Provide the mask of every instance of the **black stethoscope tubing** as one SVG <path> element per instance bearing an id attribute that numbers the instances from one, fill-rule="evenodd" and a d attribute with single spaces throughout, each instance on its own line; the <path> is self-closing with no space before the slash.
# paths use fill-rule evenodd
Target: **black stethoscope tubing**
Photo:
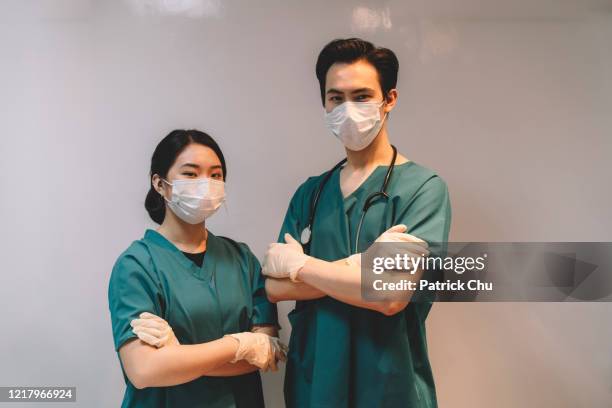
<path id="1" fill-rule="evenodd" d="M 308 224 L 302 231 L 300 239 L 304 247 L 305 253 L 309 253 L 311 236 L 317 208 L 321 194 L 326 184 L 329 180 L 332 174 L 348 160 L 345 158 L 336 164 L 332 169 L 328 171 L 319 185 L 310 206 L 310 214 Z M 386 190 L 391 179 L 397 156 L 397 150 L 395 146 L 391 145 L 393 152 L 392 159 L 385 175 L 381 189 L 377 192 L 370 194 L 365 201 L 362 210 L 362 214 L 358 225 L 355 246 L 355 253 L 357 253 L 361 228 L 367 212 L 376 199 L 381 197 L 386 199 L 390 198 Z"/>

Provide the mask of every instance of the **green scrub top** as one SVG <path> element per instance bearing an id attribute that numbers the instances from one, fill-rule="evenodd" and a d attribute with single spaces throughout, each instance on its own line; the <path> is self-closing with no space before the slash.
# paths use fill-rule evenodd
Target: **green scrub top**
<path id="1" fill-rule="evenodd" d="M 287 407 L 331 408 L 354 407 L 437 407 L 434 382 L 427 352 L 425 321 L 436 293 L 424 291 L 416 293 L 406 308 L 392 316 L 346 304 L 329 297 L 297 302 L 294 310 L 288 316 L 292 326 L 284 388 Z M 397 224 L 406 224 L 408 232 L 428 242 L 432 255 L 445 256 L 451 218 L 451 209 L 446 183 L 432 171 L 411 161 L 395 166 L 388 188 L 389 200 L 377 199 L 367 212 L 362 226 L 358 252 L 364 252 L 382 232 Z M 334 172 L 322 191 L 312 230 L 310 254 L 320 259 L 334 261 L 353 254 L 357 229 L 365 199 L 381 188 L 388 166 L 378 166 L 356 191 L 344 199 L 340 190 L 339 169 Z M 325 174 L 307 179 L 298 189 L 291 200 L 278 241 L 287 232 L 297 239 L 308 222 L 311 200 Z"/>
<path id="2" fill-rule="evenodd" d="M 112 271 L 108 293 L 115 348 L 117 352 L 126 341 L 136 337 L 129 323 L 143 312 L 150 312 L 162 317 L 169 323 L 181 344 L 198 344 L 221 338 L 226 334 L 252 330 L 252 326 L 265 324 L 278 325 L 276 306 L 268 302 L 259 263 L 246 244 L 208 233 L 206 255 L 203 265 L 199 267 L 182 253 L 178 248 L 155 230 L 147 230 L 142 240 L 135 241 L 120 255 Z M 136 389 L 123 372 L 126 386 L 122 407 L 241 407 L 263 406 L 263 397 L 259 372 L 231 377 L 201 377 L 191 382 L 176 386 Z"/>

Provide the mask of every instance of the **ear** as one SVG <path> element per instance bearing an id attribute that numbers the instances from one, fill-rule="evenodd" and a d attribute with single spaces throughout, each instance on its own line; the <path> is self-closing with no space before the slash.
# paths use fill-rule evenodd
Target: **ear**
<path id="1" fill-rule="evenodd" d="M 151 180 L 152 186 L 159 194 L 163 195 L 164 192 L 163 187 L 163 183 L 162 179 L 158 174 L 154 174 Z"/>
<path id="2" fill-rule="evenodd" d="M 386 101 L 385 105 L 383 106 L 383 110 L 385 113 L 389 113 L 395 106 L 397 102 L 398 97 L 398 93 L 397 89 L 391 89 L 387 94 L 385 101 Z"/>

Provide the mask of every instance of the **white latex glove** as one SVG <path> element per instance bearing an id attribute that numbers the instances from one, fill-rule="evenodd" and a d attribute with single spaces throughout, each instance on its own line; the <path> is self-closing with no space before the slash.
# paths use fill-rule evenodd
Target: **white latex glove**
<path id="1" fill-rule="evenodd" d="M 269 245 L 268 250 L 265 255 L 262 269 L 262 273 L 267 276 L 274 278 L 289 278 L 293 281 L 297 281 L 297 273 L 304 265 L 310 257 L 304 254 L 301 244 L 293 238 L 290 234 L 286 233 L 284 237 L 286 243 L 273 243 Z"/>
<path id="2" fill-rule="evenodd" d="M 169 324 L 165 320 L 158 316 L 148 312 L 144 312 L 139 315 L 139 319 L 135 319 L 130 322 L 133 332 L 137 335 L 139 339 L 148 344 L 155 347 L 160 348 L 166 345 L 178 345 L 180 344 Z"/>
<path id="3" fill-rule="evenodd" d="M 288 351 L 288 347 L 283 343 L 282 343 L 278 337 L 270 337 L 273 346 L 274 352 L 274 358 L 272 358 L 268 367 L 272 371 L 277 371 L 278 369 L 277 365 L 279 361 L 285 362 L 287 358 L 286 359 L 286 354 Z"/>
<path id="4" fill-rule="evenodd" d="M 389 243 L 391 242 L 402 243 L 402 253 L 408 253 L 409 256 L 414 257 L 429 256 L 428 244 L 423 240 L 413 235 L 406 233 L 407 229 L 407 225 L 399 224 L 394 226 L 393 226 L 381 234 L 375 241 L 377 243 L 384 242 Z M 346 260 L 346 264 L 361 266 L 361 253 L 350 255 Z M 411 245 L 405 245 L 409 243 Z"/>
<path id="5" fill-rule="evenodd" d="M 281 350 L 274 338 L 263 333 L 244 332 L 225 335 L 235 339 L 240 343 L 234 359 L 229 362 L 234 363 L 241 360 L 245 360 L 250 364 L 254 365 L 265 371 L 271 368 L 276 371 L 276 356 Z"/>

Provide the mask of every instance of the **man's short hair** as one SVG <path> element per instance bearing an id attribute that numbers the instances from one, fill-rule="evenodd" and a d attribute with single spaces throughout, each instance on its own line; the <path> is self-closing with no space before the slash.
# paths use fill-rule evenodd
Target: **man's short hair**
<path id="1" fill-rule="evenodd" d="M 316 65 L 316 75 L 320 85 L 320 89 L 323 106 L 325 103 L 325 85 L 326 75 L 330 67 L 335 63 L 352 63 L 361 60 L 367 61 L 374 66 L 378 74 L 379 83 L 385 98 L 390 90 L 396 88 L 399 62 L 394 52 L 389 49 L 375 46 L 370 42 L 357 38 L 351 38 L 347 39 L 336 39 L 327 44 L 321 51 L 318 57 Z"/>

